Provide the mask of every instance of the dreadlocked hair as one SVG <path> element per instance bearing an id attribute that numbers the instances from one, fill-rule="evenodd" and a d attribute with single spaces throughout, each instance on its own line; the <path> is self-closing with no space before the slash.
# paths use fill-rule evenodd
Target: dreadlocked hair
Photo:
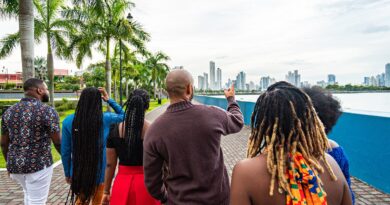
<path id="1" fill-rule="evenodd" d="M 85 88 L 82 92 L 76 109 L 72 126 L 72 160 L 73 170 L 71 186 L 71 203 L 73 203 L 76 195 L 82 203 L 88 203 L 96 191 L 98 179 L 101 177 L 101 172 L 103 148 L 103 119 L 101 95 L 97 88 Z"/>
<path id="2" fill-rule="evenodd" d="M 310 98 L 300 89 L 286 82 L 282 81 L 275 84 L 269 87 L 266 92 L 259 96 L 255 106 L 253 114 L 251 117 L 251 133 L 248 144 L 247 157 L 251 158 L 263 153 L 267 153 L 267 169 L 271 176 L 270 189 L 269 195 L 273 196 L 276 178 L 278 183 L 278 190 L 281 194 L 284 191 L 292 196 L 288 180 L 286 177 L 286 172 L 289 167 L 296 173 L 295 164 L 290 161 L 288 155 L 293 156 L 296 152 L 300 152 L 312 168 L 322 173 L 324 169 L 320 162 L 323 161 L 333 180 L 337 179 L 326 159 L 325 152 L 329 147 L 323 124 L 319 119 L 314 108 Z"/>
<path id="3" fill-rule="evenodd" d="M 140 89 L 135 89 L 131 94 L 128 99 L 126 103 L 125 116 L 124 123 L 122 123 L 122 136 L 124 136 L 125 142 L 128 148 L 128 156 L 132 158 L 137 164 L 142 164 L 142 154 L 140 158 L 139 155 L 143 153 L 143 143 L 141 137 L 144 124 L 145 113 L 149 106 L 150 98 L 146 90 Z"/>

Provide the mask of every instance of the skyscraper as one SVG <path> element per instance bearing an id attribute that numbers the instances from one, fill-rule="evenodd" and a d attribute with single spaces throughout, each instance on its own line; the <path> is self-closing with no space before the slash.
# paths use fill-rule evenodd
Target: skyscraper
<path id="1" fill-rule="evenodd" d="M 241 89 L 244 90 L 246 89 L 246 73 L 242 71 L 240 72 L 241 80 Z"/>
<path id="2" fill-rule="evenodd" d="M 388 63 L 387 65 L 386 63 L 385 72 L 385 85 L 386 87 L 390 87 L 390 63 Z"/>
<path id="3" fill-rule="evenodd" d="M 336 83 L 336 76 L 333 74 L 329 74 L 328 77 L 328 85 L 335 85 Z"/>
<path id="4" fill-rule="evenodd" d="M 270 85 L 271 78 L 268 76 L 266 77 L 261 77 L 260 84 L 260 90 L 263 91 L 267 89 Z"/>
<path id="5" fill-rule="evenodd" d="M 210 62 L 210 82 L 209 86 L 211 90 L 214 90 L 215 88 L 215 83 L 216 85 L 215 80 L 215 62 L 211 61 Z"/>
<path id="6" fill-rule="evenodd" d="M 287 75 L 286 76 L 286 81 L 292 84 L 297 87 L 301 87 L 301 76 L 298 72 L 298 70 L 294 70 L 294 72 L 289 71 Z"/>
<path id="7" fill-rule="evenodd" d="M 208 90 L 209 88 L 208 78 L 208 74 L 206 73 L 204 73 L 204 87 L 203 85 L 204 90 Z"/>
<path id="8" fill-rule="evenodd" d="M 204 90 L 204 83 L 205 85 L 204 81 L 204 77 L 202 76 L 198 76 L 198 89 L 200 90 Z"/>
<path id="9" fill-rule="evenodd" d="M 364 80 L 363 85 L 368 86 L 370 85 L 370 77 L 364 77 Z"/>
<path id="10" fill-rule="evenodd" d="M 217 90 L 221 90 L 222 88 L 222 70 L 219 68 L 217 68 L 217 80 L 216 85 L 217 83 L 216 88 Z"/>

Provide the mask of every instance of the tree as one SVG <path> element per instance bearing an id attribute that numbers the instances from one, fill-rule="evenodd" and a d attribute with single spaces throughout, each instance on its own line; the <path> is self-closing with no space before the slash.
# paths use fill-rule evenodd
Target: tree
<path id="1" fill-rule="evenodd" d="M 97 45 L 99 51 L 105 55 L 105 69 L 106 89 L 111 97 L 112 70 L 111 69 L 111 43 L 120 41 L 127 46 L 132 46 L 140 50 L 144 49 L 144 41 L 148 41 L 150 37 L 148 33 L 144 31 L 141 25 L 134 21 L 128 21 L 125 17 L 124 19 L 125 12 L 132 8 L 133 4 L 127 0 L 107 0 L 105 1 L 88 1 L 88 4 L 83 1 L 77 1 L 78 5 L 71 8 L 67 8 L 65 12 L 65 16 L 78 22 L 77 26 L 78 30 L 77 34 L 71 36 L 70 50 L 75 50 L 76 62 L 77 66 L 80 67 L 85 56 L 91 57 L 92 53 L 91 48 L 95 45 Z"/>
<path id="2" fill-rule="evenodd" d="M 53 49 L 57 57 L 61 58 L 70 56 L 65 36 L 67 36 L 74 31 L 72 24 L 76 22 L 67 19 L 59 18 L 60 9 L 64 6 L 64 0 L 47 0 L 43 1 L 39 0 L 34 0 L 34 4 L 38 14 L 33 21 L 35 25 L 34 30 L 35 39 L 39 42 L 44 36 L 47 41 L 47 70 L 49 82 L 50 99 L 50 103 L 54 106 L 54 68 Z M 19 36 L 19 32 L 8 36 L 3 40 L 3 44 L 0 50 L 0 54 L 9 55 L 18 42 L 19 44 L 19 39 L 22 40 Z"/>
<path id="3" fill-rule="evenodd" d="M 159 87 L 160 92 L 159 92 L 161 95 L 161 87 L 164 83 L 164 80 L 166 76 L 169 71 L 169 66 L 164 62 L 170 60 L 170 59 L 167 55 L 162 52 L 158 52 L 155 54 L 149 54 L 148 58 L 145 63 L 148 68 L 152 71 L 152 76 L 153 86 L 154 90 L 153 91 L 155 100 L 157 97 L 157 87 Z"/>
<path id="4" fill-rule="evenodd" d="M 104 87 L 105 85 L 105 72 L 104 67 L 98 67 L 98 66 L 94 68 L 93 69 L 91 72 L 85 72 L 83 75 L 83 80 L 87 87 Z"/>
<path id="5" fill-rule="evenodd" d="M 47 62 L 45 58 L 41 57 L 36 57 L 34 60 L 34 65 L 35 77 L 45 81 L 47 80 Z"/>
<path id="6" fill-rule="evenodd" d="M 20 43 L 21 49 L 22 70 L 23 76 L 23 81 L 28 79 L 34 77 L 34 69 L 33 65 L 34 61 L 34 6 L 32 0 L 3 0 L 0 9 L 0 14 L 4 17 L 19 17 L 19 32 L 6 36 L 0 43 L 0 58 L 3 58 L 9 55 L 17 43 Z"/>

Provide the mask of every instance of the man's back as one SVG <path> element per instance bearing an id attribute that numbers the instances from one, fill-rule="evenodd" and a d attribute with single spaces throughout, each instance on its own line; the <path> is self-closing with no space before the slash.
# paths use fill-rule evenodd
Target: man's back
<path id="1" fill-rule="evenodd" d="M 23 98 L 20 102 L 11 107 L 3 114 L 2 127 L 3 133 L 8 132 L 10 140 L 9 149 L 7 160 L 7 167 L 9 172 L 18 174 L 25 173 L 31 173 L 39 171 L 47 167 L 51 166 L 52 162 L 51 147 L 51 133 L 59 131 L 59 120 L 58 115 L 53 108 L 42 103 L 38 99 L 32 98 Z"/>
<path id="2" fill-rule="evenodd" d="M 186 101 L 177 103 L 170 106 L 165 113 L 156 120 L 151 126 L 145 137 L 144 144 L 144 152 L 145 182 L 151 194 L 157 198 L 161 195 L 160 189 L 162 184 L 158 181 L 159 175 L 158 171 L 162 162 L 166 162 L 169 170 L 167 174 L 165 182 L 168 195 L 168 204 L 229 204 L 229 181 L 226 169 L 223 163 L 223 155 L 220 145 L 221 135 L 224 135 L 240 131 L 243 125 L 242 115 L 237 104 L 232 97 L 229 102 L 229 113 L 218 108 L 199 105 L 194 105 Z"/>

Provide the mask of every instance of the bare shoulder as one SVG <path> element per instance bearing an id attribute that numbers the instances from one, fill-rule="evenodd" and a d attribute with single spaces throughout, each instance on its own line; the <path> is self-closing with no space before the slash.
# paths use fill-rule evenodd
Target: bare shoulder
<path id="1" fill-rule="evenodd" d="M 329 139 L 328 138 L 328 142 L 331 148 L 335 148 L 340 146 L 339 145 L 336 141 Z"/>
<path id="2" fill-rule="evenodd" d="M 267 173 L 266 164 L 266 158 L 262 155 L 252 158 L 245 159 L 240 161 L 234 166 L 233 173 L 234 174 L 238 176 L 242 176 L 242 177 L 250 179 L 254 176 L 258 176 L 260 174 L 265 174 Z"/>

